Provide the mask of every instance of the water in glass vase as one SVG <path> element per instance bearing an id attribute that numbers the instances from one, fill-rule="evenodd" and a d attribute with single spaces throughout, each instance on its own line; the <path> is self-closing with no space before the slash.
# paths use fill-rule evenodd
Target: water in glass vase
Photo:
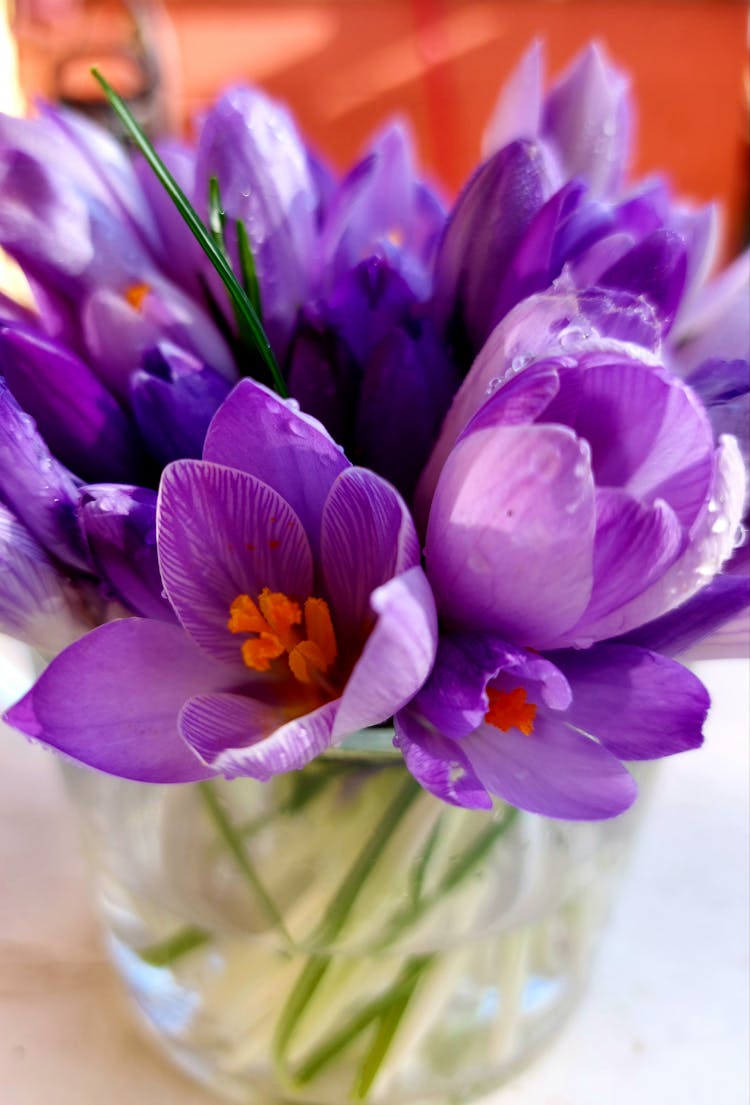
<path id="1" fill-rule="evenodd" d="M 446 1105 L 471 1099 L 507 1078 L 541 1046 L 560 1024 L 580 993 L 634 823 L 633 814 L 602 823 L 559 823 L 499 805 L 490 813 L 449 808 L 418 788 L 395 755 L 373 748 L 371 733 L 366 753 L 354 747 L 263 785 L 249 779 L 167 787 L 132 783 L 67 766 L 68 784 L 83 815 L 110 951 L 150 1033 L 177 1064 L 229 1099 L 249 1105 L 351 1105 Z"/>

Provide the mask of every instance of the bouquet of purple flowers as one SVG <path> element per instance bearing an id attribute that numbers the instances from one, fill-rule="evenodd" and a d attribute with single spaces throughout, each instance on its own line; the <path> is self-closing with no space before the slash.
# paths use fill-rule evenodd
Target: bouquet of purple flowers
<path id="1" fill-rule="evenodd" d="M 637 788 L 624 764 L 699 746 L 709 698 L 699 680 L 673 658 L 748 604 L 743 518 L 748 444 L 748 257 L 709 280 L 716 242 L 716 210 L 684 206 L 663 179 L 627 180 L 632 111 L 626 82 L 593 46 L 545 93 L 540 50 L 534 46 L 508 83 L 486 132 L 484 158 L 450 210 L 416 173 L 408 133 L 399 123 L 385 128 L 350 172 L 338 180 L 305 144 L 288 112 L 255 89 L 233 88 L 205 115 L 193 148 L 168 140 L 155 149 L 134 129 L 145 158 L 131 157 L 112 136 L 64 110 L 44 105 L 35 120 L 0 119 L 0 242 L 29 279 L 35 308 L 0 299 L 0 627 L 53 659 L 31 691 L 6 714 L 11 726 L 78 761 L 127 780 L 168 783 L 248 776 L 261 780 L 301 768 L 362 730 L 389 723 L 407 768 L 423 788 L 454 806 L 485 808 L 497 797 L 525 810 L 568 819 L 612 818 L 632 804 Z"/>

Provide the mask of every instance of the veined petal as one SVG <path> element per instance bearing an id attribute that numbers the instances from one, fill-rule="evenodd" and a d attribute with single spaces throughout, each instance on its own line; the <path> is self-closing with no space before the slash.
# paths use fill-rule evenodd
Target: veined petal
<path id="1" fill-rule="evenodd" d="M 137 618 L 103 624 L 66 649 L 53 661 L 26 696 L 6 712 L 6 721 L 32 738 L 100 771 L 144 782 L 172 783 L 193 781 L 213 775 L 178 735 L 177 713 L 190 695 L 231 686 L 231 672 L 205 655 L 179 626 Z"/>
<path id="2" fill-rule="evenodd" d="M 492 633 L 512 643 L 539 648 L 577 622 L 589 600 L 592 585 L 595 500 L 588 446 L 563 426 L 501 427 L 478 431 L 456 445 L 443 469 L 433 501 L 427 533 L 426 558 L 428 573 L 441 613 L 458 628 Z"/>
<path id="3" fill-rule="evenodd" d="M 358 730 L 384 722 L 393 715 L 413 697 L 426 680 L 434 661 L 437 645 L 437 618 L 433 596 L 422 569 L 417 566 L 390 580 L 374 591 L 371 597 L 371 604 L 377 620 L 352 671 L 343 693 L 333 729 L 333 740 L 337 743 Z"/>
<path id="4" fill-rule="evenodd" d="M 538 714 L 535 720 L 533 733 L 528 737 L 514 727 L 506 732 L 486 724 L 461 742 L 461 746 L 476 776 L 489 791 L 515 806 L 550 817 L 574 820 L 595 820 L 616 816 L 628 808 L 635 800 L 637 789 L 635 782 L 617 758 L 600 744 L 569 728 L 560 721 Z"/>
<path id="5" fill-rule="evenodd" d="M 588 650 L 569 650 L 554 654 L 554 661 L 567 677 L 573 690 L 573 701 L 564 718 L 571 724 L 594 736 L 619 759 L 636 761 L 658 758 L 697 747 L 703 742 L 702 729 L 710 702 L 708 692 L 697 677 L 676 662 L 658 654 L 628 645 L 612 643 L 598 645 Z"/>
<path id="6" fill-rule="evenodd" d="M 238 384 L 212 420 L 204 446 L 204 460 L 231 467 L 261 480 L 286 500 L 304 525 L 311 547 L 318 550 L 323 506 L 335 480 L 350 465 L 340 448 L 316 419 L 299 411 L 292 403 L 281 399 L 262 385 L 247 379 Z"/>
<path id="7" fill-rule="evenodd" d="M 310 548 L 301 523 L 291 507 L 271 487 L 247 473 L 203 461 L 176 461 L 163 471 L 157 511 L 157 538 L 160 569 L 166 593 L 180 620 L 197 643 L 215 657 L 242 668 L 240 644 L 227 628 L 230 606 L 240 593 L 255 597 L 266 587 L 302 601 L 311 593 L 313 577 Z"/>
<path id="8" fill-rule="evenodd" d="M 407 768 L 422 787 L 440 799 L 456 806 L 477 809 L 492 809 L 492 799 L 474 771 L 460 744 L 436 731 L 415 712 L 407 708 L 398 713 L 394 720 L 396 735 L 394 743 L 402 752 Z"/>
<path id="9" fill-rule="evenodd" d="M 384 480 L 366 469 L 351 467 L 343 471 L 332 486 L 324 507 L 321 528 L 321 561 L 326 596 L 331 600 L 337 631 L 357 636 L 370 618 L 370 598 L 374 590 L 394 577 L 420 563 L 419 545 L 413 521 L 405 504 L 394 488 Z"/>
<path id="10" fill-rule="evenodd" d="M 265 781 L 278 774 L 301 769 L 330 746 L 333 723 L 338 706 L 338 700 L 326 703 L 310 713 L 285 722 L 286 713 L 282 707 L 270 706 L 248 697 L 236 694 L 213 694 L 192 697 L 185 705 L 180 715 L 180 732 L 197 756 L 215 772 L 230 778 L 246 776 Z"/>

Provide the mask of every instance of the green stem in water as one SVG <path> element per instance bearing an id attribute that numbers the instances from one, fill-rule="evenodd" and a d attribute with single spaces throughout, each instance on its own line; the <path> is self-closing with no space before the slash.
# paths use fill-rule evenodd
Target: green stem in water
<path id="1" fill-rule="evenodd" d="M 268 919 L 289 945 L 293 943 L 279 911 L 259 877 L 248 856 L 242 840 L 235 827 L 227 816 L 212 783 L 205 781 L 197 784 L 207 812 L 214 823 L 220 835 L 254 893 Z"/>
<path id="2" fill-rule="evenodd" d="M 420 791 L 418 784 L 409 775 L 397 792 L 331 900 L 317 929 L 314 938 L 317 943 L 329 944 L 338 936 L 346 921 L 360 891 L 375 864 Z M 298 1023 L 330 966 L 331 958 L 328 954 L 313 954 L 306 963 L 280 1015 L 273 1043 L 274 1056 L 279 1069 L 285 1070 L 285 1054 Z"/>
<path id="3" fill-rule="evenodd" d="M 276 390 L 282 398 L 288 398 L 288 390 L 260 320 L 251 300 L 234 273 L 228 260 L 180 187 L 140 127 L 126 104 L 95 67 L 90 71 L 101 87 L 114 112 L 147 162 L 221 279 L 237 316 L 241 337 L 250 347 L 257 350 L 264 362 Z"/>
<path id="4" fill-rule="evenodd" d="M 167 967 L 195 949 L 205 945 L 213 938 L 208 931 L 193 926 L 189 926 L 182 929 L 172 936 L 160 942 L 143 949 L 138 953 L 141 959 L 148 964 L 157 967 Z"/>

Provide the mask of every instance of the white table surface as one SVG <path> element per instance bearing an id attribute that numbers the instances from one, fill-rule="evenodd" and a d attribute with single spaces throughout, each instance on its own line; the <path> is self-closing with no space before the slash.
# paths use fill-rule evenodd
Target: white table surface
<path id="1" fill-rule="evenodd" d="M 671 760 L 663 767 L 592 984 L 575 1018 L 536 1064 L 481 1105 L 748 1105 L 748 664 L 733 660 L 706 662 L 696 667 L 715 697 L 704 749 Z M 52 756 L 9 731 L 0 731 L 0 1105 L 210 1105 L 215 1099 L 170 1069 L 139 1037 L 101 950 L 73 820 L 65 804 Z M 23 654 L 4 645 L 0 651 L 0 697 L 7 702 L 22 690 L 26 674 Z"/>

